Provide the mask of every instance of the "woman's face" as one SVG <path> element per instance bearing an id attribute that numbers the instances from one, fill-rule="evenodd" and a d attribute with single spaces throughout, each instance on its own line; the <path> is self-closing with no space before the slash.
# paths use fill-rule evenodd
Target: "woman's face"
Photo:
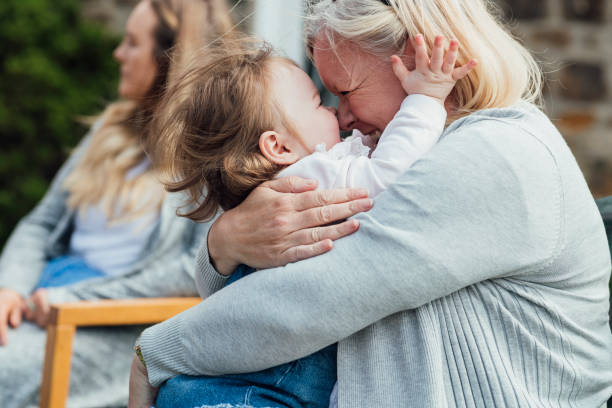
<path id="1" fill-rule="evenodd" d="M 347 41 L 336 41 L 336 51 L 331 49 L 329 42 L 325 35 L 319 35 L 314 44 L 313 56 L 315 65 L 326 88 L 339 97 L 338 118 L 341 129 L 346 130 L 358 129 L 364 134 L 375 134 L 383 131 L 399 109 L 402 102 L 406 95 L 399 81 L 393 73 L 390 60 L 386 61 L 363 51 Z M 411 47 L 404 54 L 411 52 Z"/>
<path id="2" fill-rule="evenodd" d="M 133 10 L 126 24 L 126 33 L 123 40 L 114 52 L 114 56 L 120 65 L 120 80 L 118 92 L 121 97 L 132 100 L 138 100 L 144 98 L 154 83 L 157 73 L 157 64 L 154 57 L 154 50 L 155 46 L 154 31 L 158 21 L 149 1 L 141 1 Z"/>

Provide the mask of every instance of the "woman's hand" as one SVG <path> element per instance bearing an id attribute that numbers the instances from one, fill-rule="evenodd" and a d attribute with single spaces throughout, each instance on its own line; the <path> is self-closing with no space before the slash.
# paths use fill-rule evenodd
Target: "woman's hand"
<path id="1" fill-rule="evenodd" d="M 25 302 L 22 296 L 16 291 L 9 289 L 0 289 L 0 345 L 3 346 L 7 344 L 8 338 L 8 327 L 17 328 L 21 323 L 25 307 Z"/>
<path id="2" fill-rule="evenodd" d="M 228 275 L 241 263 L 257 268 L 267 268 L 280 266 L 318 255 L 329 251 L 333 245 L 332 241 L 353 233 L 358 229 L 359 223 L 355 220 L 348 220 L 335 224 L 331 224 L 372 208 L 373 203 L 365 189 L 349 189 L 314 191 L 317 182 L 296 177 L 288 177 L 266 182 L 257 187 L 239 206 L 221 215 L 210 229 L 208 238 L 209 254 L 216 268 L 221 274 Z"/>
<path id="3" fill-rule="evenodd" d="M 152 386 L 149 382 L 146 368 L 135 353 L 134 356 L 130 372 L 129 389 L 129 395 L 128 408 L 151 408 L 154 404 L 158 389 Z"/>
<path id="4" fill-rule="evenodd" d="M 47 289 L 40 288 L 36 290 L 28 299 L 26 303 L 25 313 L 25 317 L 27 320 L 35 322 L 39 327 L 44 328 L 46 327 L 49 321 L 50 311 L 50 305 L 48 299 L 48 294 Z"/>

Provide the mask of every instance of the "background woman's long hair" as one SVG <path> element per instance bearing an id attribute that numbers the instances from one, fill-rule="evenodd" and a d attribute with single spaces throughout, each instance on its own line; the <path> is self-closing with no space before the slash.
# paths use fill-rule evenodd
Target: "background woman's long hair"
<path id="1" fill-rule="evenodd" d="M 158 21 L 154 32 L 155 42 L 154 55 L 157 66 L 157 76 L 143 101 L 120 101 L 110 104 L 100 116 L 101 126 L 96 131 L 83 157 L 66 180 L 64 186 L 69 193 L 68 206 L 81 211 L 92 205 L 101 204 L 110 221 L 119 222 L 159 208 L 164 196 L 163 185 L 159 182 L 155 168 L 151 167 L 134 177 L 128 177 L 129 170 L 145 160 L 148 135 L 148 124 L 168 83 L 193 51 L 206 45 L 232 30 L 232 22 L 226 0 L 141 0 L 150 2 Z"/>

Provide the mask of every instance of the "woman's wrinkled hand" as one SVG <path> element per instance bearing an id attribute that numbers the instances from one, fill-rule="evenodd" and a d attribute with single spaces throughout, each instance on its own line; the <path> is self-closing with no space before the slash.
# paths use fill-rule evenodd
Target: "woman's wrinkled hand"
<path id="1" fill-rule="evenodd" d="M 41 289 L 36 290 L 26 301 L 25 316 L 27 320 L 35 322 L 39 327 L 44 328 L 46 327 L 49 321 L 50 313 L 50 305 L 48 299 L 48 294 L 47 289 Z"/>
<path id="2" fill-rule="evenodd" d="M 217 270 L 224 275 L 229 275 L 241 263 L 257 268 L 267 268 L 281 266 L 327 252 L 331 249 L 335 240 L 355 232 L 359 227 L 358 220 L 344 220 L 360 212 L 368 211 L 374 204 L 365 189 L 346 189 L 313 191 L 316 187 L 316 181 L 303 179 L 296 177 L 287 177 L 266 182 L 257 187 L 239 206 L 222 214 L 212 226 L 208 237 L 209 253 Z"/>
<path id="3" fill-rule="evenodd" d="M 3 346 L 7 344 L 8 340 L 8 332 L 9 326 L 16 329 L 21 323 L 25 308 L 25 301 L 19 293 L 10 289 L 0 289 L 0 345 Z"/>
<path id="4" fill-rule="evenodd" d="M 153 407 L 158 390 L 159 389 L 152 386 L 149 382 L 146 368 L 135 353 L 134 355 L 130 372 L 129 389 L 129 395 L 128 408 L 148 408 Z"/>

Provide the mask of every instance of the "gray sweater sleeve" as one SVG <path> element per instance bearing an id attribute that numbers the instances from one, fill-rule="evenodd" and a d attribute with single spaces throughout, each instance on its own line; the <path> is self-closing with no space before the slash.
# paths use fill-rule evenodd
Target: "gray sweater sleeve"
<path id="1" fill-rule="evenodd" d="M 553 260 L 559 252 L 559 231 L 561 188 L 555 161 L 549 152 L 533 135 L 503 121 L 490 120 L 488 124 L 467 125 L 447 135 L 388 190 L 377 197 L 374 208 L 368 213 L 357 215 L 362 227 L 357 233 L 338 241 L 335 248 L 327 254 L 283 267 L 254 273 L 219 291 L 197 306 L 145 331 L 140 340 L 151 383 L 157 385 L 176 374 L 209 375 L 256 371 L 300 358 L 352 334 L 389 315 L 417 307 L 477 282 L 498 277 L 526 278 Z"/>
<path id="2" fill-rule="evenodd" d="M 198 292 L 203 299 L 205 299 L 225 286 L 226 283 L 230 276 L 226 276 L 219 273 L 212 264 L 210 258 L 208 250 L 208 239 L 202 240 L 201 246 L 196 259 L 196 270 L 195 279 Z M 208 237 L 211 227 L 217 217 L 206 225 L 202 236 Z"/>
<path id="3" fill-rule="evenodd" d="M 43 198 L 31 212 L 21 220 L 9 238 L 0 257 L 0 287 L 14 289 L 23 296 L 27 296 L 36 284 L 47 261 L 45 257 L 45 249 L 50 237 L 58 222 L 68 210 L 66 206 L 67 193 L 63 190 L 63 183 L 76 164 L 91 140 L 93 134 L 99 125 L 99 121 L 81 141 L 75 150 L 57 173 Z"/>

